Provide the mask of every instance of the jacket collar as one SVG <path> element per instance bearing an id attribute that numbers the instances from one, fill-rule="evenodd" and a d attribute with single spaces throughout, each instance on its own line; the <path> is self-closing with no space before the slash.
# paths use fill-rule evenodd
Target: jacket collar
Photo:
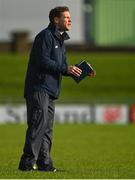
<path id="1" fill-rule="evenodd" d="M 55 36 L 60 40 L 67 40 L 71 38 L 69 37 L 68 32 L 67 34 L 65 30 L 64 33 L 61 35 L 59 30 L 58 30 L 54 24 L 50 23 L 48 26 L 48 27 Z"/>

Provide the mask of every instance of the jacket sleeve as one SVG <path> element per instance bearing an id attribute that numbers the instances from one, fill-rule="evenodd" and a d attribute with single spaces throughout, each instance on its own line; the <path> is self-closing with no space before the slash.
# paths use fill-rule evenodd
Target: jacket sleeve
<path id="1" fill-rule="evenodd" d="M 46 70 L 47 71 L 54 73 L 57 73 L 66 74 L 67 70 L 67 68 L 68 68 L 66 63 L 63 63 L 61 67 L 58 63 L 59 62 L 55 62 L 57 61 L 51 59 L 50 56 L 52 48 L 52 44 L 50 39 L 48 38 L 50 37 L 45 37 L 47 38 L 42 38 L 40 39 L 41 47 L 41 61 L 40 61 L 42 68 Z"/>
<path id="2" fill-rule="evenodd" d="M 68 66 L 66 58 L 66 56 L 65 56 L 63 65 L 63 67 L 64 65 L 66 70 L 62 72 L 62 75 L 65 76 L 70 76 L 70 74 L 68 74 Z"/>

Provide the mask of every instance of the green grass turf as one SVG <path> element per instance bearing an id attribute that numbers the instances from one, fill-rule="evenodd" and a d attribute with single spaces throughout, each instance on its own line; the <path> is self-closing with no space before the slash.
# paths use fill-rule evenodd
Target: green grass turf
<path id="1" fill-rule="evenodd" d="M 109 178 L 116 179 L 130 179 L 135 178 L 135 139 L 134 141 L 135 134 L 134 125 L 128 125 L 124 126 L 120 125 L 106 125 L 78 124 L 74 124 L 70 125 L 66 124 L 61 125 L 57 124 L 54 127 L 54 135 L 52 151 L 52 155 L 54 162 L 55 166 L 64 171 L 62 172 L 53 173 L 35 172 L 21 172 L 17 169 L 19 158 L 22 152 L 26 127 L 25 125 L 0 125 L 0 178 L 6 179 L 7 178 L 14 178 L 31 179 L 53 178 L 53 179 L 57 178 L 64 179 L 62 178 L 83 179 L 94 178 L 98 179 L 102 178 L 105 179 Z"/>
<path id="2" fill-rule="evenodd" d="M 127 103 L 134 102 L 135 96 L 135 54 L 133 53 L 82 53 L 77 52 L 75 53 L 68 53 L 68 60 L 69 64 L 73 64 L 78 63 L 81 59 L 85 59 L 90 62 L 97 72 L 96 78 L 90 78 L 88 77 L 78 85 L 74 82 L 72 78 L 66 77 L 63 78 L 61 96 L 57 103 L 75 103 L 73 102 L 81 103 L 104 102 L 110 102 Z M 23 92 L 24 80 L 27 66 L 28 58 L 27 54 L 23 55 L 11 54 L 3 55 L 1 53 L 0 58 L 0 100 L 7 101 L 14 100 L 14 101 L 18 100 L 23 101 Z"/>

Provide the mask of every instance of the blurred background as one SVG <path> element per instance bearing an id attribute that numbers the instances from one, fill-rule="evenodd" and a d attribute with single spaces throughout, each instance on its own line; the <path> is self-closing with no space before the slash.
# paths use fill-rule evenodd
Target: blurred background
<path id="1" fill-rule="evenodd" d="M 67 6 L 69 7 L 72 20 L 72 28 L 69 34 L 71 39 L 66 43 L 68 63 L 71 64 L 75 64 L 83 60 L 87 60 L 97 72 L 96 78 L 87 78 L 79 84 L 76 84 L 72 78 L 63 78 L 61 94 L 59 100 L 56 101 L 56 121 L 62 123 L 66 122 L 75 123 L 88 123 L 113 124 L 126 124 L 135 122 L 135 38 L 135 0 L 37 0 L 0 0 L 0 115 L 0 123 L 19 122 L 24 123 L 26 119 L 26 110 L 23 95 L 24 82 L 30 50 L 35 36 L 41 30 L 48 26 L 49 22 L 48 15 L 50 10 L 56 6 Z"/>

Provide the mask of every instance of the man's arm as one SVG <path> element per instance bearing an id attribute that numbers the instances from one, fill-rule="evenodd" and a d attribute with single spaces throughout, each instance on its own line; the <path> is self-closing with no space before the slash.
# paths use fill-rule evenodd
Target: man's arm
<path id="1" fill-rule="evenodd" d="M 59 66 L 57 62 L 53 60 L 50 59 L 51 44 L 47 45 L 45 41 L 43 41 L 42 48 L 42 64 L 45 68 L 47 70 L 58 73 L 62 73 L 63 75 L 65 74 L 69 75 L 72 74 L 76 76 L 80 76 L 81 72 L 82 72 L 78 67 L 70 65 L 69 67 L 66 62 L 62 64 L 64 65 L 60 66 Z"/>
<path id="2" fill-rule="evenodd" d="M 48 71 L 56 73 L 62 73 L 62 74 L 67 72 L 67 68 L 68 68 L 65 63 L 63 66 L 61 66 L 57 63 L 59 62 L 55 62 L 57 61 L 51 59 L 50 57 L 52 45 L 51 42 L 50 43 L 48 38 L 45 42 L 45 40 L 42 40 L 42 47 L 41 64 L 42 68 L 43 68 Z"/>
<path id="3" fill-rule="evenodd" d="M 40 62 L 38 60 L 37 65 L 39 65 L 40 66 L 47 71 L 55 73 L 60 73 L 64 75 L 70 75 L 72 74 L 76 76 L 80 76 L 80 75 L 82 71 L 77 67 L 73 65 L 68 66 L 66 62 L 61 66 L 59 66 L 59 64 L 54 60 L 50 59 L 51 47 L 52 45 L 48 38 L 46 38 L 46 42 L 41 36 L 37 36 L 35 40 L 35 45 L 34 43 L 35 48 L 39 48 L 40 53 L 39 51 L 40 58 L 39 56 Z"/>

